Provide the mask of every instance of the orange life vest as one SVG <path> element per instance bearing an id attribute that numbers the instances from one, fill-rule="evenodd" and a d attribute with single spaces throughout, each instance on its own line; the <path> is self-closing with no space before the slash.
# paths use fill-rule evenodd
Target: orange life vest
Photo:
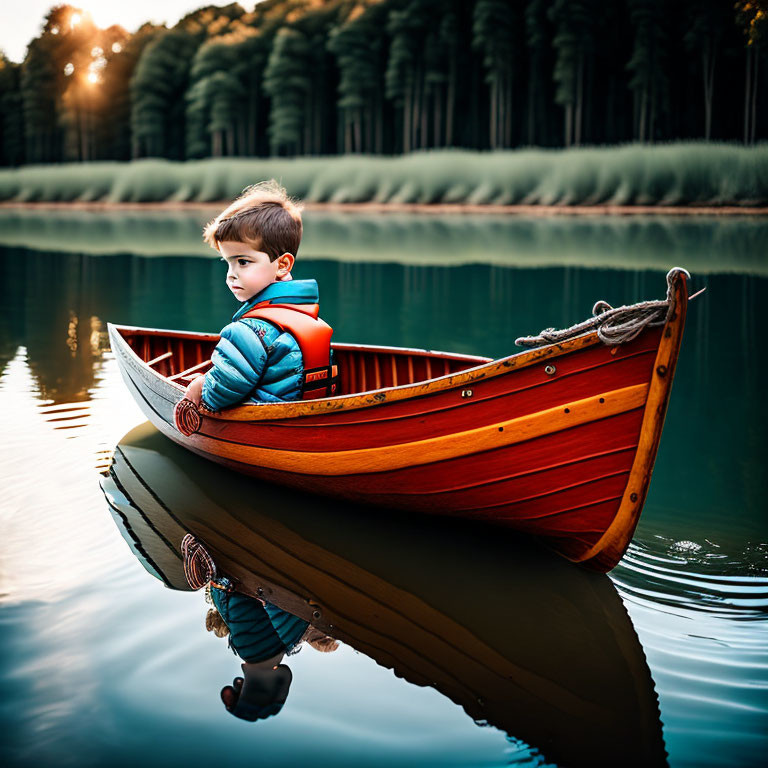
<path id="1" fill-rule="evenodd" d="M 319 317 L 319 304 L 281 304 L 265 301 L 257 304 L 239 319 L 256 318 L 264 320 L 274 325 L 282 331 L 288 332 L 296 339 L 302 354 L 304 369 L 302 384 L 302 399 L 313 399 L 335 395 L 338 388 L 338 370 L 336 365 L 331 365 L 331 346 L 332 328 Z"/>

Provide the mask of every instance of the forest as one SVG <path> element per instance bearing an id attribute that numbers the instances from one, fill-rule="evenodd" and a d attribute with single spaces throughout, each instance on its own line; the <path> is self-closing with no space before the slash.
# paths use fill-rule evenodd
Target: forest
<path id="1" fill-rule="evenodd" d="M 99 29 L 86 12 L 68 4 L 51 8 L 20 64 L 0 54 L 0 166 L 163 157 L 170 160 L 235 157 L 280 157 L 348 155 L 394 155 L 435 148 L 497 150 L 524 147 L 559 148 L 695 140 L 752 144 L 768 138 L 766 0 L 323 0 L 263 0 L 249 12 L 237 4 L 201 7 L 170 27 L 145 24 L 132 34 L 118 26 Z"/>

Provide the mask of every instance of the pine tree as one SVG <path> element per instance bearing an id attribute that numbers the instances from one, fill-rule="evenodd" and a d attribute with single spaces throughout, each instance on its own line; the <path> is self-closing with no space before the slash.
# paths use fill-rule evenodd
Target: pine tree
<path id="1" fill-rule="evenodd" d="M 548 14 L 549 0 L 529 0 L 525 10 L 526 39 L 529 61 L 527 123 L 527 144 L 546 143 L 546 106 L 545 97 L 548 91 L 548 81 L 552 74 L 547 69 L 551 44 Z"/>
<path id="2" fill-rule="evenodd" d="M 283 28 L 277 34 L 269 57 L 264 76 L 264 89 L 271 99 L 271 108 L 269 120 L 269 130 L 270 150 L 272 155 L 291 154 L 300 154 L 303 148 L 304 124 L 306 117 L 306 103 L 311 85 L 311 79 L 304 64 L 309 51 L 309 44 L 306 36 L 294 28 Z"/>
<path id="3" fill-rule="evenodd" d="M 586 81 L 591 73 L 591 58 L 594 51 L 594 9 L 592 0 L 555 0 L 549 11 L 549 15 L 555 26 L 555 33 L 553 44 L 557 56 L 553 76 L 557 86 L 554 101 L 564 107 L 564 142 L 566 147 L 581 144 L 582 136 Z"/>
<path id="4" fill-rule="evenodd" d="M 684 36 L 686 48 L 695 61 L 701 77 L 704 109 L 704 128 L 703 135 L 706 140 L 711 139 L 714 102 L 714 93 L 715 75 L 722 41 L 725 29 L 733 23 L 731 13 L 733 6 L 720 0 L 689 0 L 689 12 L 690 24 Z"/>
<path id="5" fill-rule="evenodd" d="M 481 53 L 485 72 L 485 79 L 490 88 L 490 114 L 489 123 L 490 145 L 492 149 L 512 146 L 513 99 L 514 77 L 518 67 L 524 22 L 522 3 L 505 0 L 478 0 L 474 10 L 473 25 L 473 45 Z"/>
<path id="6" fill-rule="evenodd" d="M 202 45 L 195 54 L 190 71 L 190 86 L 187 92 L 187 156 L 192 157 L 232 155 L 236 153 L 236 130 L 242 114 L 241 105 L 246 101 L 246 92 L 233 70 L 237 61 L 240 40 L 235 36 L 229 36 L 225 39 L 215 38 Z"/>
<path id="7" fill-rule="evenodd" d="M 736 3 L 737 21 L 744 34 L 745 46 L 745 78 L 743 120 L 743 140 L 745 144 L 754 144 L 756 135 L 758 84 L 760 80 L 759 74 L 761 61 L 765 59 L 768 48 L 768 0 L 741 0 Z"/>
<path id="8" fill-rule="evenodd" d="M 21 165 L 24 158 L 24 133 L 22 117 L 22 98 L 20 84 L 20 65 L 12 63 L 0 50 L 0 165 L 7 166 Z"/>
<path id="9" fill-rule="evenodd" d="M 25 132 L 25 154 L 27 161 L 33 163 L 54 162 L 60 159 L 57 101 L 61 90 L 58 86 L 54 62 L 45 40 L 38 38 L 30 43 L 22 67 L 20 84 Z"/>
<path id="10" fill-rule="evenodd" d="M 656 131 L 656 123 L 659 111 L 665 103 L 667 94 L 667 78 L 663 64 L 664 29 L 663 24 L 663 0 L 629 0 L 629 11 L 634 34 L 634 43 L 631 57 L 626 68 L 631 74 L 629 85 L 634 94 L 634 124 L 635 138 L 641 142 L 654 140 Z"/>
<path id="11" fill-rule="evenodd" d="M 103 159 L 129 160 L 132 154 L 131 135 L 131 79 L 143 50 L 163 28 L 148 23 L 143 25 L 132 35 L 117 35 L 118 28 L 112 28 L 115 33 L 114 38 L 104 45 L 106 60 L 100 87 L 101 101 L 97 117 L 98 121 L 99 142 L 101 149 L 99 156 Z"/>
<path id="12" fill-rule="evenodd" d="M 171 30 L 165 30 L 154 37 L 141 54 L 131 84 L 132 105 L 131 122 L 134 157 L 159 157 L 182 158 L 184 154 L 184 116 L 185 108 L 184 95 L 187 86 L 189 66 L 196 50 L 201 41 L 199 35 L 191 34 L 184 29 L 178 27 Z"/>
<path id="13" fill-rule="evenodd" d="M 338 106 L 341 113 L 344 127 L 344 152 L 372 152 L 381 153 L 383 149 L 383 99 L 385 56 L 385 38 L 382 32 L 388 10 L 386 3 L 376 3 L 367 7 L 363 4 L 357 5 L 343 23 L 332 30 L 328 43 L 328 48 L 334 56 L 340 75 L 338 87 Z"/>
<path id="14" fill-rule="evenodd" d="M 389 55 L 385 77 L 386 95 L 402 113 L 402 151 L 406 153 L 417 147 L 421 121 L 421 110 L 423 105 L 424 67 L 423 54 L 427 25 L 430 18 L 428 0 L 409 0 L 400 8 L 396 7 L 390 11 L 387 28 L 390 38 Z"/>

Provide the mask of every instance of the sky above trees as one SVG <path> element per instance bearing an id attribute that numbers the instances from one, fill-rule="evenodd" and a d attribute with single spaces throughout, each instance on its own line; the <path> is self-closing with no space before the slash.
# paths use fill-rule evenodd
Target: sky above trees
<path id="1" fill-rule="evenodd" d="M 145 22 L 172 26 L 184 15 L 198 8 L 203 4 L 198 0 L 87 0 L 73 4 L 91 14 L 94 22 L 98 27 L 105 28 L 117 24 L 132 33 Z M 57 4 L 51 0 L 24 0 L 23 4 L 15 0 L 0 0 L 0 48 L 10 60 L 18 63 L 23 61 L 28 43 L 40 34 L 48 11 Z M 253 7 L 254 2 L 241 2 L 242 6 L 248 10 Z"/>

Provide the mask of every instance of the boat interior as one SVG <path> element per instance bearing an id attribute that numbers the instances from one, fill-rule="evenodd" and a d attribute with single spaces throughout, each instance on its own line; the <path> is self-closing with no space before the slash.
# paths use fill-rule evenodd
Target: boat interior
<path id="1" fill-rule="evenodd" d="M 339 372 L 339 395 L 347 395 L 424 381 L 470 368 L 490 361 L 490 358 L 413 349 L 380 347 L 345 344 L 332 344 Z M 210 359 L 219 337 L 213 334 L 176 334 L 148 329 L 117 328 L 121 335 L 138 357 L 159 374 L 185 388 L 194 377 L 205 372 L 212 366 Z"/>

